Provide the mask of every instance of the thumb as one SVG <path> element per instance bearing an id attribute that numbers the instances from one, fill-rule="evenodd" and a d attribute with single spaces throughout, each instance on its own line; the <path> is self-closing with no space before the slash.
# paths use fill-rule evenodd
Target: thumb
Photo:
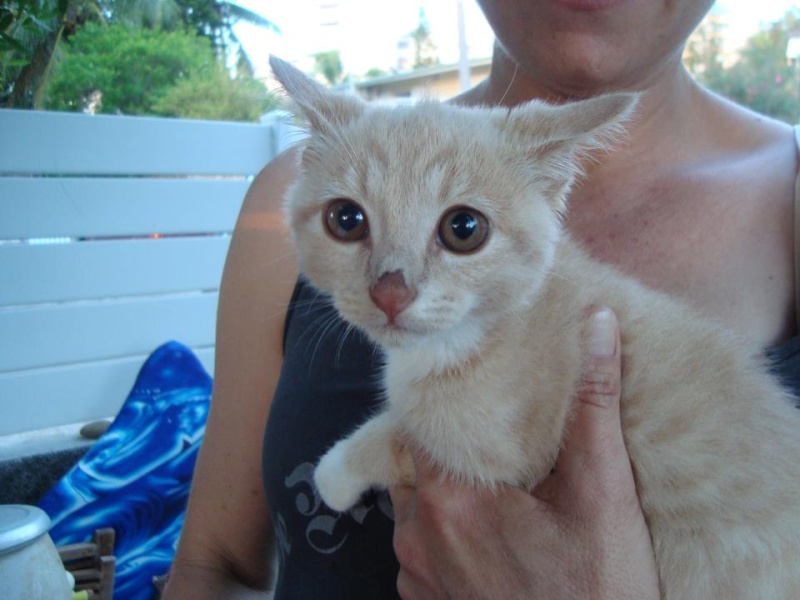
<path id="1" fill-rule="evenodd" d="M 587 495 L 587 500 L 596 502 L 598 493 L 605 491 L 611 493 L 618 489 L 622 479 L 633 480 L 629 459 L 625 448 L 620 419 L 621 371 L 621 347 L 619 330 L 616 316 L 610 309 L 603 307 L 594 307 L 586 320 L 584 339 L 585 362 L 574 415 L 557 466 L 557 471 L 574 496 Z"/>

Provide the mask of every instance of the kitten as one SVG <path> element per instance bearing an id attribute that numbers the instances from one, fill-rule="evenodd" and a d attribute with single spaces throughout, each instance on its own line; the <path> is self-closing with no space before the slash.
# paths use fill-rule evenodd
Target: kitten
<path id="1" fill-rule="evenodd" d="M 348 510 L 367 488 L 414 481 L 413 467 L 402 445 L 407 440 L 421 447 L 445 474 L 478 485 L 510 484 L 529 489 L 551 471 L 562 443 L 582 369 L 582 314 L 590 304 L 605 304 L 617 313 L 623 334 L 623 428 L 642 504 L 653 539 L 664 599 L 800 598 L 800 415 L 788 393 L 769 375 L 758 347 L 694 313 L 684 304 L 651 290 L 588 257 L 561 227 L 566 196 L 579 171 L 579 158 L 616 134 L 637 100 L 630 94 L 615 94 L 557 107 L 534 101 L 515 108 L 461 108 L 430 102 L 394 108 L 369 105 L 354 97 L 330 92 L 289 65 L 273 57 L 272 69 L 311 127 L 302 156 L 301 175 L 287 194 L 286 208 L 303 275 L 330 298 L 344 319 L 362 330 L 385 350 L 385 408 L 323 456 L 314 477 L 322 498 L 335 510 Z"/>

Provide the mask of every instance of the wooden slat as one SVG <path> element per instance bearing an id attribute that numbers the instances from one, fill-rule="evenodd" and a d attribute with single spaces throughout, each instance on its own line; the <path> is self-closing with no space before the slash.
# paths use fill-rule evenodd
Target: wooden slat
<path id="1" fill-rule="evenodd" d="M 0 306 L 146 295 L 201 290 L 213 290 L 218 288 L 230 238 L 226 236 L 208 236 L 193 238 L 184 238 L 96 241 L 40 245 L 12 244 L 0 246 L 0 280 L 10 284 L 0 286 Z"/>
<path id="2" fill-rule="evenodd" d="M 0 436 L 72 423 L 86 422 L 115 416 L 131 390 L 137 375 L 150 352 L 156 349 L 156 344 L 146 353 L 132 355 L 119 359 L 75 364 L 67 366 L 0 374 Z M 212 347 L 192 347 L 195 353 L 209 374 L 213 374 L 214 362 L 214 351 Z"/>
<path id="3" fill-rule="evenodd" d="M 77 543 L 60 546 L 58 548 L 58 552 L 62 562 L 70 562 L 82 560 L 87 558 L 94 559 L 98 557 L 98 549 L 96 544 L 89 542 L 82 543 Z"/>
<path id="4" fill-rule="evenodd" d="M 52 237 L 92 237 L 161 234 L 175 234 L 231 231 L 234 225 L 249 182 L 243 179 L 200 180 L 196 179 L 93 178 L 0 177 L 0 240 Z"/>
<path id="5" fill-rule="evenodd" d="M 273 154 L 273 142 L 269 127 L 253 124 L 155 118 L 46 112 L 45 111 L 0 110 L 0 173 L 27 174 L 251 174 L 258 172 Z"/>
<path id="6" fill-rule="evenodd" d="M 113 416 L 118 411 L 147 355 L 170 338 L 191 346 L 212 372 L 217 291 L 229 237 L 249 181 L 274 154 L 275 145 L 287 141 L 277 129 L 261 125 L 5 110 L 0 112 L 0 416 L 0 435 Z M 278 213 L 258 223 L 266 233 L 282 229 L 282 217 Z M 62 237 L 80 241 L 43 245 L 25 244 L 21 240 Z M 150 234 L 179 236 L 148 240 Z"/>
<path id="7" fill-rule="evenodd" d="M 214 342 L 217 293 L 199 293 L 190 295 L 97 302 L 86 302 L 31 308 L 13 308 L 0 311 L 0 372 L 71 364 L 88 361 L 118 358 L 131 355 L 148 353 L 167 340 L 175 339 L 189 346 L 211 346 Z"/>

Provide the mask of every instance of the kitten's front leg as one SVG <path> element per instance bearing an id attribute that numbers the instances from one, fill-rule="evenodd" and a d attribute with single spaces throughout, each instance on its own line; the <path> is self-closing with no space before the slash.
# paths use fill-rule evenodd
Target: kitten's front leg
<path id="1" fill-rule="evenodd" d="M 343 512 L 352 507 L 364 492 L 373 487 L 387 487 L 400 483 L 412 484 L 415 480 L 413 463 L 410 454 L 399 437 L 396 420 L 389 411 L 385 411 L 365 423 L 350 436 L 339 441 L 323 456 L 314 472 L 314 481 L 321 496 L 327 505 L 335 510 Z"/>

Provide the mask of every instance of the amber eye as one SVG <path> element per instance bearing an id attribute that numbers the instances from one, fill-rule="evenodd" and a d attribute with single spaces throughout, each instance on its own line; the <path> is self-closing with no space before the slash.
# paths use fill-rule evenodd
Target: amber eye
<path id="1" fill-rule="evenodd" d="M 459 253 L 468 253 L 476 250 L 486 241 L 489 231 L 489 223 L 485 216 L 473 209 L 465 207 L 457 207 L 445 213 L 439 224 L 438 236 L 441 244 L 451 251 Z"/>
<path id="2" fill-rule="evenodd" d="M 368 233 L 368 224 L 366 213 L 357 203 L 347 199 L 336 199 L 329 204 L 324 214 L 324 222 L 329 232 L 336 238 L 343 241 L 357 241 L 365 238 Z"/>

